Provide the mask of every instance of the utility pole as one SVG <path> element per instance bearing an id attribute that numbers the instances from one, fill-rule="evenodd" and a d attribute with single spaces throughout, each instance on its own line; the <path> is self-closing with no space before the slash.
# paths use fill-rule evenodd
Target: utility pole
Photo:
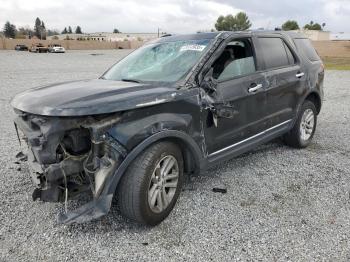
<path id="1" fill-rule="evenodd" d="M 162 29 L 158 27 L 158 39 L 160 36 L 160 30 Z"/>

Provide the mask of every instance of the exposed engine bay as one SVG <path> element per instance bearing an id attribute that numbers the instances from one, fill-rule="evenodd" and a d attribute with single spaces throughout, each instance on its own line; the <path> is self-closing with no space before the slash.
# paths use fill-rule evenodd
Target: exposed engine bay
<path id="1" fill-rule="evenodd" d="M 56 117 L 40 116 L 26 113 L 16 110 L 17 116 L 15 120 L 16 129 L 20 142 L 24 140 L 27 146 L 28 160 L 32 179 L 37 187 L 32 194 L 33 200 L 40 200 L 48 202 L 66 202 L 85 192 L 92 196 L 92 202 L 99 197 L 108 178 L 112 176 L 118 166 L 126 155 L 126 149 L 110 136 L 108 132 L 114 125 L 120 121 L 120 117 L 116 114 L 82 117 Z M 62 222 L 68 217 L 60 215 Z"/>

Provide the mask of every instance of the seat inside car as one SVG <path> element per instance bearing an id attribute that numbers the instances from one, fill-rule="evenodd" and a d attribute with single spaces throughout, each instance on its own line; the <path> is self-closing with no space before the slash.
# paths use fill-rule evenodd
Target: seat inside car
<path id="1" fill-rule="evenodd" d="M 244 58 L 248 55 L 246 55 L 246 50 L 244 47 L 237 45 L 228 45 L 222 53 L 213 64 L 213 76 L 216 80 L 224 70 L 231 62 L 235 60 Z"/>

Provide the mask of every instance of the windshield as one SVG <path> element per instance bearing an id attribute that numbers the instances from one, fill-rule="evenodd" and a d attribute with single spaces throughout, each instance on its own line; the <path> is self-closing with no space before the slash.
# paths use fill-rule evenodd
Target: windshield
<path id="1" fill-rule="evenodd" d="M 194 66 L 210 43 L 211 39 L 201 39 L 199 40 L 188 40 L 150 44 L 143 46 L 132 53 L 116 64 L 103 75 L 102 79 L 127 81 L 144 82 L 150 81 L 169 82 L 174 82 L 180 80 Z"/>

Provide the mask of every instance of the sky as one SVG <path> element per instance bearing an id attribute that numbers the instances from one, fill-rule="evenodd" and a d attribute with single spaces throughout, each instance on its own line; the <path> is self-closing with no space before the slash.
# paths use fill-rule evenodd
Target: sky
<path id="1" fill-rule="evenodd" d="M 139 32 L 157 32 L 158 28 L 167 33 L 191 33 L 199 31 L 207 31 L 214 28 L 215 22 L 219 15 L 235 14 L 241 11 L 246 12 L 252 24 L 252 29 L 262 28 L 269 29 L 280 27 L 282 23 L 289 19 L 297 20 L 300 27 L 312 20 L 321 24 L 326 23 L 325 29 L 336 33 L 341 32 L 350 32 L 350 0 L 224 0 L 86 0 L 82 1 L 66 0 L 0 0 L 0 28 L 7 20 L 18 26 L 28 26 L 33 27 L 35 18 L 38 17 L 45 22 L 46 28 L 62 31 L 65 26 L 72 26 L 73 30 L 79 24 L 84 32 L 111 32 L 115 27 L 122 32 L 134 33 Z"/>

